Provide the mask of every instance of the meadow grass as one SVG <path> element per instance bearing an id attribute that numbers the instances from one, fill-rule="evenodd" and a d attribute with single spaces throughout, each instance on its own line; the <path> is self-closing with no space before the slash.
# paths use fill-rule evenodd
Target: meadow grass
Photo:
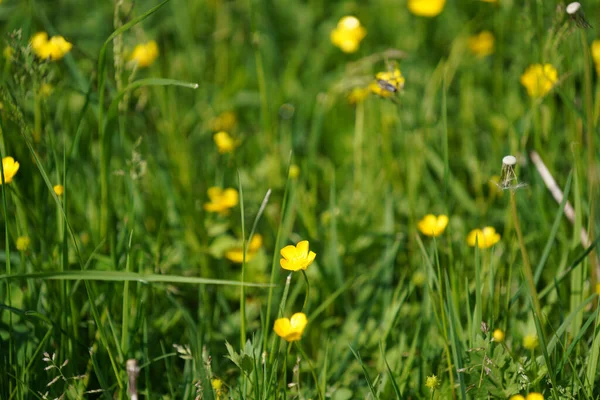
<path id="1" fill-rule="evenodd" d="M 423 0 L 427 6 L 444 5 L 430 17 L 415 15 L 414 1 L 232 0 L 117 0 L 113 2 L 6 0 L 0 3 L 4 52 L 0 66 L 0 158 L 14 157 L 20 168 L 5 160 L 0 168 L 2 241 L 0 280 L 0 399 L 158 398 L 173 399 L 467 399 L 508 398 L 599 399 L 598 368 L 600 349 L 598 238 L 600 63 L 600 6 L 586 1 L 576 15 L 566 14 L 566 3 L 554 1 Z M 31 40 L 37 32 L 48 32 L 47 42 Z M 51 41 L 59 34 L 73 47 Z M 558 187 L 547 189 L 549 173 Z"/>

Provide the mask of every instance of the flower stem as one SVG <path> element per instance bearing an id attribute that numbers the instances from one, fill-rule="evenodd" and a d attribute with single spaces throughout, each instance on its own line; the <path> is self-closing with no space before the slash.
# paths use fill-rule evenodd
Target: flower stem
<path id="1" fill-rule="evenodd" d="M 323 395 L 319 389 L 319 382 L 314 368 L 310 360 L 299 343 L 300 342 L 296 341 L 294 342 L 298 350 L 307 362 L 316 386 L 319 399 L 323 400 L 324 399 Z"/>
<path id="2" fill-rule="evenodd" d="M 310 286 L 308 278 L 304 269 L 302 272 L 306 285 L 306 293 L 305 298 L 301 312 L 306 312 L 304 311 L 308 308 L 307 307 L 310 291 Z"/>

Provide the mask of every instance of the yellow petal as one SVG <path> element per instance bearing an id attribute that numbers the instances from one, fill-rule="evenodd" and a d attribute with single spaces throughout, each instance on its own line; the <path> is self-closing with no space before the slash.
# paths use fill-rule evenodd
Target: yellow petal
<path id="1" fill-rule="evenodd" d="M 289 334 L 291 330 L 291 326 L 290 321 L 288 318 L 280 318 L 275 321 L 274 326 L 274 330 L 277 335 L 285 338 L 285 336 Z"/>
<path id="2" fill-rule="evenodd" d="M 307 240 L 303 240 L 305 241 L 298 242 L 296 246 L 297 256 L 300 257 L 305 258 L 308 256 L 309 248 L 309 243 Z"/>
<path id="3" fill-rule="evenodd" d="M 289 245 L 282 248 L 280 252 L 281 256 L 288 260 L 293 259 L 295 258 L 297 253 L 296 248 L 296 247 L 292 245 Z"/>

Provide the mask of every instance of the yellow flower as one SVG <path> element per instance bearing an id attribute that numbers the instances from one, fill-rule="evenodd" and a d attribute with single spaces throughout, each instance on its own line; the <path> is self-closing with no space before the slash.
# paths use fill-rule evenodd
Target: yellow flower
<path id="1" fill-rule="evenodd" d="M 493 53 L 494 51 L 494 47 L 495 39 L 492 33 L 488 31 L 483 31 L 478 34 L 468 38 L 468 46 L 472 53 L 476 55 L 478 58 L 482 58 Z"/>
<path id="2" fill-rule="evenodd" d="M 363 101 L 367 98 L 371 91 L 372 90 L 368 87 L 365 88 L 361 87 L 354 87 L 348 96 L 348 100 L 351 104 L 355 104 L 359 103 Z"/>
<path id="3" fill-rule="evenodd" d="M 4 48 L 3 52 L 3 56 L 8 62 L 12 61 L 14 54 L 14 49 L 10 46 L 8 45 Z"/>
<path id="4" fill-rule="evenodd" d="M 600 39 L 593 41 L 591 47 L 591 53 L 593 60 L 595 64 L 597 74 L 600 75 Z"/>
<path id="5" fill-rule="evenodd" d="M 48 83 L 42 83 L 42 84 L 40 87 L 39 92 L 40 96 L 45 97 L 49 97 L 54 89 L 52 85 Z"/>
<path id="6" fill-rule="evenodd" d="M 212 187 L 208 189 L 208 195 L 210 202 L 204 204 L 204 210 L 211 212 L 216 212 L 224 215 L 228 214 L 229 210 L 237 205 L 239 200 L 239 196 L 236 189 L 230 188 L 224 190 L 218 187 Z"/>
<path id="7" fill-rule="evenodd" d="M 600 283 L 597 283 L 596 286 L 596 292 L 599 296 L 600 294 Z"/>
<path id="8" fill-rule="evenodd" d="M 440 385 L 440 379 L 435 375 L 431 375 L 433 376 L 428 376 L 426 379 L 426 384 L 425 382 L 426 387 L 427 387 L 433 391 L 435 391 Z"/>
<path id="9" fill-rule="evenodd" d="M 157 43 L 153 40 L 149 41 L 149 42 L 137 45 L 134 50 L 130 57 L 130 60 L 136 63 L 139 68 L 147 67 L 153 64 L 159 54 Z"/>
<path id="10" fill-rule="evenodd" d="M 211 380 L 211 386 L 212 388 L 215 392 L 217 400 L 221 399 L 224 394 L 225 394 L 226 390 L 224 382 L 220 379 L 218 378 L 214 378 L 212 379 Z"/>
<path id="11" fill-rule="evenodd" d="M 4 157 L 2 160 L 2 165 L 4 173 L 4 183 L 11 183 L 14 176 L 17 172 L 19 168 L 20 164 L 13 159 L 13 157 Z M 3 183 L 0 179 L 0 185 Z"/>
<path id="12" fill-rule="evenodd" d="M 237 118 L 236 114 L 232 111 L 225 111 L 218 116 L 211 120 L 210 125 L 212 130 L 217 131 L 232 131 L 237 124 Z"/>
<path id="13" fill-rule="evenodd" d="M 399 91 L 403 88 L 405 83 L 405 79 L 399 69 L 395 67 L 394 71 L 381 72 L 377 73 L 375 82 L 373 82 L 369 85 L 369 89 L 374 93 L 383 97 L 390 97 L 394 94 Z"/>
<path id="14" fill-rule="evenodd" d="M 263 242 L 261 234 L 254 234 L 251 240 L 247 245 L 246 262 L 250 262 L 261 247 Z M 225 252 L 225 257 L 231 261 L 239 264 L 243 263 L 243 247 L 236 247 L 232 249 Z"/>
<path id="15" fill-rule="evenodd" d="M 408 5 L 409 11 L 415 15 L 419 16 L 428 17 L 434 17 L 440 14 L 444 7 L 446 0 L 408 0 Z"/>
<path id="16" fill-rule="evenodd" d="M 279 252 L 283 258 L 280 259 L 280 264 L 282 268 L 291 271 L 306 270 L 309 265 L 314 261 L 316 254 L 309 250 L 309 242 L 305 240 L 300 242 L 296 246 L 290 245 L 286 246 Z"/>
<path id="17" fill-rule="evenodd" d="M 360 25 L 360 21 L 355 17 L 351 16 L 344 16 L 338 23 L 336 28 L 331 32 L 330 37 L 332 43 L 336 46 L 340 48 L 343 52 L 350 53 L 356 52 L 362 39 L 366 36 L 366 29 Z"/>
<path id="18" fill-rule="evenodd" d="M 284 339 L 289 342 L 296 341 L 300 340 L 308 321 L 306 315 L 303 313 L 295 313 L 290 319 L 286 318 L 280 318 L 275 321 L 274 326 L 274 330 L 276 334 Z"/>
<path id="19" fill-rule="evenodd" d="M 511 396 L 509 400 L 525 400 L 525 397 L 520 394 L 515 395 Z"/>
<path id="20" fill-rule="evenodd" d="M 444 231 L 450 219 L 445 215 L 436 216 L 432 214 L 427 214 L 423 219 L 418 222 L 418 228 L 424 235 L 429 236 L 436 237 L 441 235 Z"/>
<path id="21" fill-rule="evenodd" d="M 537 335 L 531 334 L 532 335 L 528 335 L 524 336 L 523 341 L 523 347 L 526 349 L 531 350 L 533 351 L 539 344 L 538 338 Z"/>
<path id="22" fill-rule="evenodd" d="M 533 98 L 537 98 L 545 96 L 553 87 L 556 82 L 557 82 L 558 78 L 557 70 L 550 64 L 535 64 L 528 67 L 521 77 L 520 80 L 521 84 L 526 88 L 529 96 Z"/>
<path id="23" fill-rule="evenodd" d="M 470 232 L 467 237 L 467 242 L 469 246 L 474 247 L 476 244 L 476 240 L 479 248 L 484 249 L 491 247 L 496 244 L 500 240 L 500 236 L 493 227 L 486 227 L 482 229 L 475 229 Z"/>
<path id="24" fill-rule="evenodd" d="M 21 236 L 17 238 L 16 243 L 16 248 L 20 251 L 24 252 L 27 251 L 30 245 L 30 238 L 26 236 Z"/>
<path id="25" fill-rule="evenodd" d="M 294 180 L 298 178 L 300 173 L 300 169 L 297 164 L 292 164 L 289 169 L 289 178 Z"/>
<path id="26" fill-rule="evenodd" d="M 239 141 L 232 138 L 228 133 L 224 131 L 220 131 L 215 134 L 213 138 L 219 152 L 219 153 L 223 154 L 228 153 L 232 153 L 239 144 Z"/>
<path id="27" fill-rule="evenodd" d="M 412 283 L 416 286 L 420 287 L 424 285 L 426 281 L 427 277 L 425 273 L 421 271 L 416 271 L 412 276 Z"/>
<path id="28" fill-rule="evenodd" d="M 48 39 L 48 34 L 45 32 L 39 32 L 33 36 L 30 42 L 33 50 L 39 58 L 55 61 L 64 57 L 72 48 L 72 44 L 67 41 L 61 36 L 54 36 Z"/>
<path id="29" fill-rule="evenodd" d="M 53 187 L 53 189 L 56 195 L 60 197 L 61 196 L 64 194 L 64 186 L 59 184 Z"/>
<path id="30" fill-rule="evenodd" d="M 505 337 L 505 333 L 500 329 L 496 329 L 493 333 L 493 340 L 497 342 L 503 342 Z"/>
<path id="31" fill-rule="evenodd" d="M 544 396 L 540 393 L 534 392 L 532 392 L 527 395 L 525 400 L 544 400 Z"/>

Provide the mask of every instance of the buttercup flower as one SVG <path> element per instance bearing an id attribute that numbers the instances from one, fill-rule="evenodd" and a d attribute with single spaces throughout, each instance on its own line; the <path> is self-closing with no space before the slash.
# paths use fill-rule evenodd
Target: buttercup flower
<path id="1" fill-rule="evenodd" d="M 525 349 L 532 350 L 532 351 L 539 345 L 539 341 L 537 335 L 533 334 L 528 335 L 524 336 L 523 341 L 523 346 Z"/>
<path id="2" fill-rule="evenodd" d="M 220 400 L 225 394 L 226 390 L 224 382 L 220 379 L 218 378 L 215 378 L 211 379 L 211 386 L 212 388 L 215 392 L 217 400 Z"/>
<path id="3" fill-rule="evenodd" d="M 540 393 L 534 392 L 532 392 L 527 395 L 525 400 L 544 400 L 544 396 Z"/>
<path id="4" fill-rule="evenodd" d="M 494 51 L 494 47 L 495 39 L 492 33 L 488 31 L 483 31 L 478 34 L 468 38 L 468 46 L 471 52 L 477 56 L 478 58 L 482 58 L 493 53 Z"/>
<path id="5" fill-rule="evenodd" d="M 477 241 L 478 248 L 485 249 L 491 247 L 496 244 L 500 240 L 500 236 L 493 227 L 486 227 L 482 229 L 475 229 L 470 232 L 467 237 L 467 242 L 470 247 L 475 247 Z"/>
<path id="6" fill-rule="evenodd" d="M 64 186 L 59 184 L 53 187 L 53 189 L 56 195 L 60 197 L 61 196 L 64 194 Z"/>
<path id="7" fill-rule="evenodd" d="M 344 16 L 338 23 L 336 28 L 331 32 L 330 37 L 332 43 L 336 46 L 340 48 L 343 52 L 350 53 L 356 52 L 362 39 L 366 36 L 366 29 L 360 25 L 360 21 L 355 17 L 351 16 Z"/>
<path id="8" fill-rule="evenodd" d="M 33 50 L 40 59 L 48 59 L 55 61 L 64 57 L 72 48 L 72 44 L 67 41 L 61 36 L 54 36 L 48 39 L 48 34 L 45 32 L 39 32 L 33 36 L 30 42 Z"/>
<path id="9" fill-rule="evenodd" d="M 493 333 L 493 340 L 497 342 L 503 342 L 505 337 L 505 336 L 504 332 L 500 329 L 496 329 Z"/>
<path id="10" fill-rule="evenodd" d="M 219 152 L 219 153 L 223 154 L 228 153 L 232 153 L 239 144 L 239 141 L 232 138 L 228 133 L 224 131 L 220 131 L 215 134 L 213 138 Z"/>
<path id="11" fill-rule="evenodd" d="M 408 8 L 411 13 L 418 16 L 429 17 L 434 17 L 440 14 L 444 7 L 446 0 L 408 0 Z"/>
<path id="12" fill-rule="evenodd" d="M 423 219 L 418 222 L 418 228 L 424 235 L 428 236 L 437 237 L 441 235 L 444 231 L 449 221 L 448 217 L 446 215 L 442 215 L 436 216 L 432 214 L 427 214 Z"/>
<path id="13" fill-rule="evenodd" d="M 535 98 L 543 97 L 551 90 L 558 79 L 557 70 L 550 64 L 535 64 L 528 67 L 521 77 L 520 80 L 521 84 L 525 87 L 530 97 Z"/>
<path id="14" fill-rule="evenodd" d="M 296 341 L 300 340 L 308 321 L 306 315 L 303 313 L 295 313 L 290 319 L 286 318 L 280 318 L 275 321 L 274 326 L 274 330 L 276 334 L 284 339 L 289 342 Z"/>
<path id="15" fill-rule="evenodd" d="M 289 169 L 289 178 L 295 180 L 293 179 L 297 179 L 300 173 L 300 169 L 297 164 L 292 164 Z"/>
<path id="16" fill-rule="evenodd" d="M 17 238 L 16 242 L 16 246 L 17 250 L 24 252 L 27 251 L 30 245 L 30 238 L 26 236 L 21 236 Z"/>
<path id="17" fill-rule="evenodd" d="M 149 42 L 137 45 L 134 50 L 130 57 L 130 60 L 136 63 L 139 68 L 147 67 L 153 64 L 159 54 L 158 45 L 154 40 L 149 41 Z"/>
<path id="18" fill-rule="evenodd" d="M 591 48 L 591 52 L 592 58 L 595 64 L 597 74 L 600 76 L 600 39 L 597 39 L 592 42 Z"/>
<path id="19" fill-rule="evenodd" d="M 348 101 L 352 104 L 356 104 L 361 102 L 365 100 L 371 92 L 371 89 L 368 87 L 365 88 L 361 87 L 354 87 L 348 96 Z"/>
<path id="20" fill-rule="evenodd" d="M 515 395 L 511 396 L 509 400 L 525 400 L 525 397 L 520 394 Z"/>
<path id="21" fill-rule="evenodd" d="M 309 242 L 305 240 L 300 242 L 296 246 L 290 245 L 286 246 L 279 252 L 283 258 L 280 259 L 280 264 L 282 268 L 291 271 L 306 270 L 309 265 L 314 261 L 316 254 L 309 250 Z"/>
<path id="22" fill-rule="evenodd" d="M 262 246 L 263 241 L 261 234 L 254 234 L 251 240 L 247 245 L 246 262 L 251 261 L 255 255 Z M 239 264 L 243 263 L 243 247 L 236 247 L 225 252 L 225 257 L 231 261 Z"/>
<path id="23" fill-rule="evenodd" d="M 229 210 L 237 205 L 239 200 L 239 196 L 236 189 L 230 188 L 224 190 L 218 187 L 212 187 L 208 189 L 208 195 L 210 202 L 204 204 L 204 210 L 211 212 L 216 212 L 224 215 L 228 214 Z"/>
<path id="24" fill-rule="evenodd" d="M 426 379 L 426 384 L 425 382 L 426 387 L 427 387 L 433 391 L 434 391 L 439 387 L 441 383 L 439 378 L 435 375 L 431 375 L 433 376 L 428 376 Z"/>
<path id="25" fill-rule="evenodd" d="M 17 172 L 20 166 L 21 165 L 12 158 L 14 157 L 4 157 L 2 160 L 2 165 L 4 173 L 4 183 L 11 183 L 13 178 Z M 0 179 L 0 185 L 3 183 Z"/>
<path id="26" fill-rule="evenodd" d="M 376 74 L 376 81 L 370 84 L 369 89 L 374 93 L 383 97 L 390 97 L 399 91 L 403 88 L 405 83 L 405 79 L 398 68 L 396 68 L 392 71 L 380 72 Z"/>

